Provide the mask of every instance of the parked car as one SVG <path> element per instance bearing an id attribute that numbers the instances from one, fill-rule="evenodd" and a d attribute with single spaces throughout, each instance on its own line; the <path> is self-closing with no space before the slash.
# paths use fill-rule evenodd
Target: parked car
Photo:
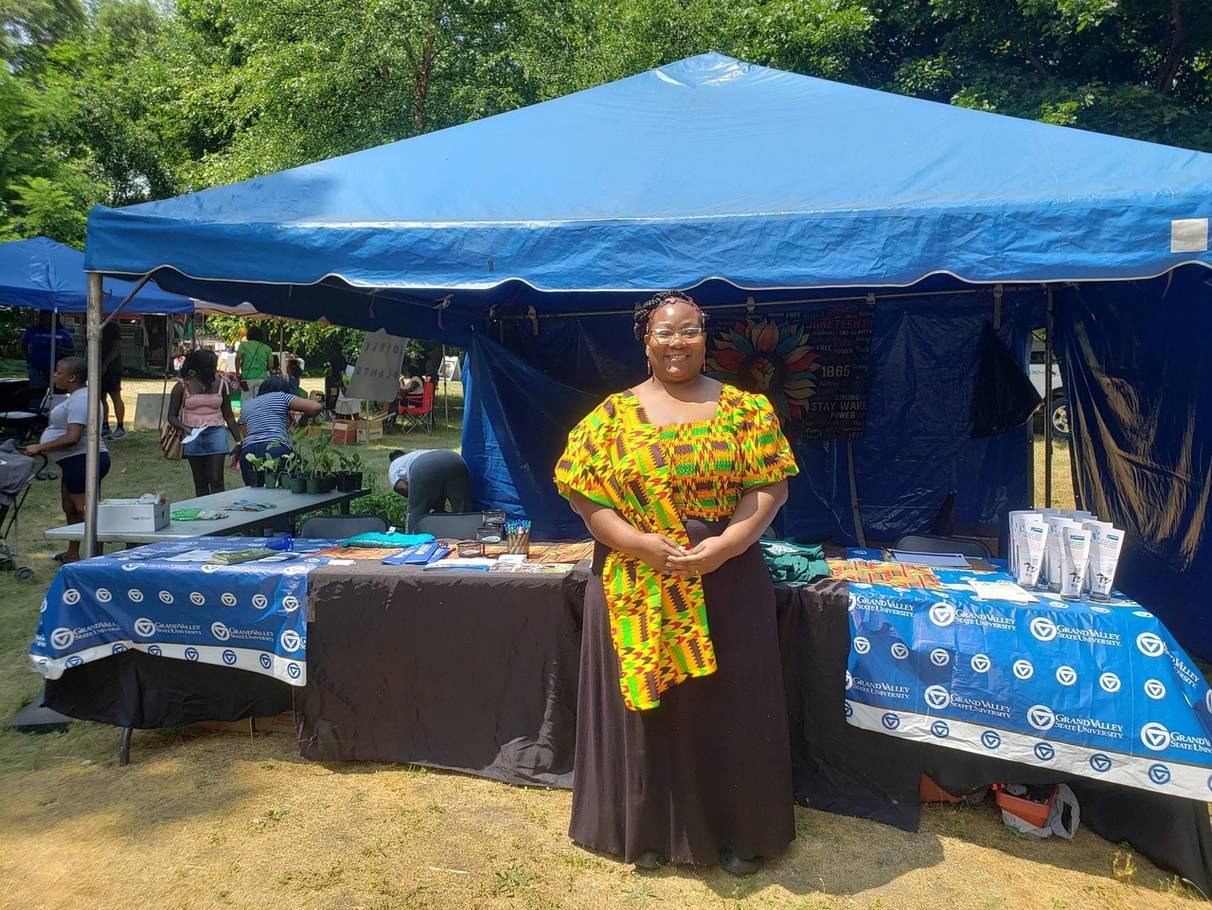
<path id="1" fill-rule="evenodd" d="M 1033 337 L 1029 368 L 1030 378 L 1038 394 L 1045 399 L 1042 419 L 1050 420 L 1053 437 L 1067 440 L 1071 430 L 1067 401 L 1063 387 L 1059 366 L 1054 362 L 1052 366 L 1052 380 L 1051 401 L 1047 400 L 1045 381 L 1045 347 L 1043 341 L 1037 337 Z"/>

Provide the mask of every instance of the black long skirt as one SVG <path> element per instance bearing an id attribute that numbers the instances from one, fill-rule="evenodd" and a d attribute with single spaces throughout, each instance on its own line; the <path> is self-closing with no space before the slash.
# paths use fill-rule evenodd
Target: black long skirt
<path id="1" fill-rule="evenodd" d="M 788 725 L 777 634 L 774 591 L 756 546 L 704 578 L 706 607 L 718 668 L 711 676 L 690 679 L 662 693 L 660 706 L 646 711 L 627 711 L 618 684 L 618 662 L 611 640 L 600 567 L 604 553 L 599 551 L 585 596 L 570 837 L 580 845 L 632 862 L 648 849 L 675 863 L 717 864 L 724 849 L 744 858 L 777 856 L 795 836 Z M 689 520 L 686 528 L 695 542 L 723 528 Z"/>

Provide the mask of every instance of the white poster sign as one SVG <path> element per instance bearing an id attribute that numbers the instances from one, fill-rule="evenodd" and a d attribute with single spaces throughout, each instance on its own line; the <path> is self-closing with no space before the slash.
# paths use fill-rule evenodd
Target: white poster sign
<path id="1" fill-rule="evenodd" d="M 347 395 L 351 398 L 385 401 L 394 400 L 399 389 L 400 370 L 407 343 L 406 339 L 390 335 L 381 329 L 372 333 L 366 333 L 353 375 L 348 384 Z"/>

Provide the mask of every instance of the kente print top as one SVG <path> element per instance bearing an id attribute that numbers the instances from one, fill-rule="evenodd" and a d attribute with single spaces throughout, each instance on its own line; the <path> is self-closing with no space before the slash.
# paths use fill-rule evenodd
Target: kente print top
<path id="1" fill-rule="evenodd" d="M 639 531 L 661 533 L 685 547 L 691 545 L 684 526 L 684 519 L 722 520 L 731 517 L 741 497 L 750 489 L 772 484 L 799 472 L 774 410 L 765 397 L 724 384 L 714 418 L 659 427 L 652 424 L 635 394 L 629 390 L 611 395 L 573 429 L 555 471 L 556 486 L 564 497 L 575 491 L 598 504 L 612 508 Z M 619 659 L 621 691 L 627 708 L 638 711 L 659 706 L 661 692 L 689 678 L 709 675 L 716 670 L 701 577 L 665 575 L 623 552 L 611 551 L 604 564 L 603 579 L 613 644 Z"/>

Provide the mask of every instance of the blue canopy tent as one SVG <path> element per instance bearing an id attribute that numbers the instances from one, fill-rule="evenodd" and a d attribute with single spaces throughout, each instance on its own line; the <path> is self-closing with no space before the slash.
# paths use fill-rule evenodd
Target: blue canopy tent
<path id="1" fill-rule="evenodd" d="M 36 237 L 24 240 L 0 243 L 0 306 L 34 309 L 51 314 L 50 359 L 55 361 L 56 325 L 60 316 L 66 314 L 84 314 L 87 308 L 88 286 L 83 252 L 45 237 Z M 122 309 L 129 315 L 192 313 L 195 305 L 189 298 L 165 292 L 152 285 L 135 298 L 130 299 Z M 111 314 L 138 286 L 132 282 L 114 280 L 109 283 L 101 303 L 103 313 Z"/>
<path id="2" fill-rule="evenodd" d="M 62 314 L 84 314 L 87 306 L 87 287 L 84 253 L 45 237 L 37 237 L 25 240 L 0 243 L 0 306 L 30 308 Z M 195 303 L 187 297 L 169 293 L 152 286 L 142 290 L 122 310 L 129 314 L 160 314 L 193 313 Z M 134 283 L 115 279 L 107 282 L 103 310 L 109 313 L 136 288 Z"/>
<path id="3" fill-rule="evenodd" d="M 1212 474 L 1205 424 L 1190 424 L 1199 435 L 1129 433 L 1104 446 L 1124 424 L 1123 399 L 1105 394 L 1123 371 L 1154 392 L 1164 376 L 1183 390 L 1155 401 L 1191 404 L 1212 387 L 1212 367 L 1205 356 L 1150 374 L 1153 350 L 1099 347 L 1135 327 L 1120 296 L 1185 333 L 1210 311 L 1208 218 L 1212 211 L 1212 156 L 983 113 L 786 73 L 708 53 L 570 96 L 454 128 L 220 188 L 121 209 L 95 208 L 89 218 L 87 268 L 111 276 L 149 276 L 166 290 L 228 303 L 249 302 L 260 311 L 442 340 L 470 348 L 464 448 L 484 502 L 524 511 L 549 533 L 576 531 L 577 523 L 550 488 L 550 469 L 565 430 L 602 392 L 642 376 L 641 357 L 628 336 L 634 303 L 659 287 L 689 288 L 721 327 L 777 312 L 787 327 L 836 305 L 869 312 L 870 380 L 864 433 L 850 440 L 806 439 L 796 445 L 803 470 L 785 515 L 788 532 L 854 539 L 863 528 L 879 538 L 924 527 L 944 490 L 958 490 L 958 515 L 969 524 L 990 523 L 1031 496 L 1027 428 L 972 439 L 971 410 L 980 336 L 987 322 L 1024 363 L 1029 330 L 1055 315 L 1069 388 L 1089 398 L 1075 403 L 1083 497 L 1130 531 L 1124 576 L 1175 592 L 1165 620 L 1197 651 L 1212 655 L 1212 626 L 1199 620 L 1198 591 L 1210 581 L 1205 492 Z M 1155 521 L 1096 495 L 1098 487 L 1134 484 L 1133 507 L 1153 503 L 1161 479 L 1174 492 L 1168 508 L 1195 519 L 1195 531 Z"/>

